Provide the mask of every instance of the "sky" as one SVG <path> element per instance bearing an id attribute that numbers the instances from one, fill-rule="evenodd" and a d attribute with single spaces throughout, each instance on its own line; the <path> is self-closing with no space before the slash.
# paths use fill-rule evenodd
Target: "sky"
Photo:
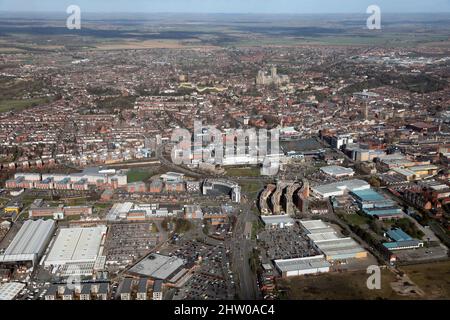
<path id="1" fill-rule="evenodd" d="M 374 4 L 380 6 L 383 13 L 395 13 L 450 12 L 450 0 L 0 0 L 0 11 L 21 11 L 30 12 L 41 11 L 64 12 L 69 5 L 79 5 L 82 11 L 87 12 L 153 12 L 158 13 L 162 12 L 209 13 L 365 13 L 368 6 Z"/>

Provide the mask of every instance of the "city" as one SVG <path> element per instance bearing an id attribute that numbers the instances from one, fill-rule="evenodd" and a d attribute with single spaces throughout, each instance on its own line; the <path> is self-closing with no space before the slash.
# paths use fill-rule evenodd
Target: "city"
<path id="1" fill-rule="evenodd" d="M 365 9 L 359 14 L 320 16 L 229 14 L 152 15 L 123 13 L 122 17 L 85 13 L 80 30 L 66 28 L 66 11 L 50 14 L 11 12 L 0 7 L 0 300 L 268 300 L 450 300 L 450 256 L 450 13 L 382 16 L 386 29 L 367 30 Z M 372 284 L 370 269 L 380 276 Z"/>

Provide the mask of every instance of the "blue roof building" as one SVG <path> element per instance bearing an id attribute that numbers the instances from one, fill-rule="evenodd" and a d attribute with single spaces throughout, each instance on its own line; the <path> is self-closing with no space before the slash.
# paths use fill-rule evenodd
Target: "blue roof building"
<path id="1" fill-rule="evenodd" d="M 382 219 L 396 218 L 402 216 L 403 212 L 401 208 L 397 205 L 395 201 L 389 199 L 372 189 L 365 190 L 356 190 L 351 192 L 351 194 L 357 203 L 359 207 L 365 214 Z"/>
<path id="2" fill-rule="evenodd" d="M 395 241 L 403 241 L 412 240 L 413 238 L 411 237 L 401 229 L 400 228 L 396 228 L 388 231 L 386 233 L 388 237 Z"/>
<path id="3" fill-rule="evenodd" d="M 393 240 L 393 242 L 389 242 L 383 243 L 383 246 L 390 251 L 399 250 L 409 249 L 413 249 L 423 247 L 423 241 L 418 240 L 413 238 L 406 233 L 400 228 L 396 228 L 390 230 L 385 233 L 389 238 Z"/>

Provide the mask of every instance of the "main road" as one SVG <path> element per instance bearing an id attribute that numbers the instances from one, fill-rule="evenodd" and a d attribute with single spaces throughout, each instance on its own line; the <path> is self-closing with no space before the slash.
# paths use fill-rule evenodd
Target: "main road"
<path id="1" fill-rule="evenodd" d="M 259 218 L 252 212 L 253 203 L 248 201 L 254 201 L 245 195 L 239 207 L 241 212 L 237 215 L 237 220 L 234 227 L 232 239 L 228 240 L 227 243 L 231 253 L 231 259 L 233 270 L 238 278 L 236 282 L 239 292 L 239 299 L 254 300 L 260 298 L 260 292 L 258 287 L 256 274 L 251 270 L 250 263 L 250 258 L 256 243 L 251 237 L 252 224 Z M 197 172 L 183 166 L 175 164 L 163 156 L 162 145 L 156 150 L 156 156 L 163 165 L 175 171 L 183 173 L 190 176 L 202 179 L 209 178 L 224 178 L 223 176 L 206 174 Z M 226 177 L 226 179 L 236 183 L 261 181 L 262 182 L 273 181 L 273 177 Z"/>

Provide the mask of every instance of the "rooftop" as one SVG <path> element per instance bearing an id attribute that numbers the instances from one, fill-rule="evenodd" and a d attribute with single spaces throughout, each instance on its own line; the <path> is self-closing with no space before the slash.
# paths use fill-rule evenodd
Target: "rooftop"
<path id="1" fill-rule="evenodd" d="M 64 228 L 60 230 L 48 256 L 46 261 L 46 265 L 54 264 L 54 265 L 67 263 L 68 262 L 85 262 L 90 261 L 94 262 L 97 258 L 103 235 L 106 234 L 107 226 L 97 226 L 99 227 L 83 228 Z"/>
<path id="2" fill-rule="evenodd" d="M 158 254 L 151 254 L 139 262 L 129 270 L 130 272 L 150 277 L 157 279 L 166 280 L 181 267 L 186 263 L 182 258 L 166 256 Z"/>
<path id="3" fill-rule="evenodd" d="M 386 198 L 372 189 L 367 189 L 365 190 L 358 190 L 352 191 L 352 195 L 353 194 L 362 201 L 364 202 L 369 201 L 367 202 L 383 201 L 387 200 Z"/>
<path id="4" fill-rule="evenodd" d="M 20 292 L 26 285 L 22 283 L 16 282 L 9 282 L 11 283 L 6 283 L 0 286 L 0 300 L 13 300 Z"/>
<path id="5" fill-rule="evenodd" d="M 323 268 L 330 267 L 330 262 L 326 261 L 323 255 L 318 255 L 318 256 L 290 259 L 283 259 L 274 261 L 280 271 L 283 272 L 312 269 L 313 268 Z"/>
<path id="6" fill-rule="evenodd" d="M 316 193 L 325 196 L 329 194 L 335 193 L 339 193 L 347 191 L 353 191 L 358 190 L 369 189 L 370 185 L 366 181 L 358 179 L 350 179 L 352 180 L 347 180 L 314 187 L 311 189 Z"/>
<path id="7" fill-rule="evenodd" d="M 323 172 L 326 174 L 331 175 L 350 175 L 354 173 L 354 170 L 350 168 L 346 168 L 341 166 L 334 165 L 330 166 L 322 167 L 321 170 Z"/>
<path id="8" fill-rule="evenodd" d="M 395 241 L 400 241 L 413 240 L 412 238 L 401 229 L 399 228 L 394 228 L 396 229 L 392 229 L 386 232 L 389 237 L 390 238 Z"/>
<path id="9" fill-rule="evenodd" d="M 23 225 L 8 247 L 3 255 L 0 255 L 0 261 L 33 261 L 37 255 L 43 252 L 44 248 L 52 235 L 55 227 L 55 222 L 50 219 L 48 220 L 27 220 Z"/>

